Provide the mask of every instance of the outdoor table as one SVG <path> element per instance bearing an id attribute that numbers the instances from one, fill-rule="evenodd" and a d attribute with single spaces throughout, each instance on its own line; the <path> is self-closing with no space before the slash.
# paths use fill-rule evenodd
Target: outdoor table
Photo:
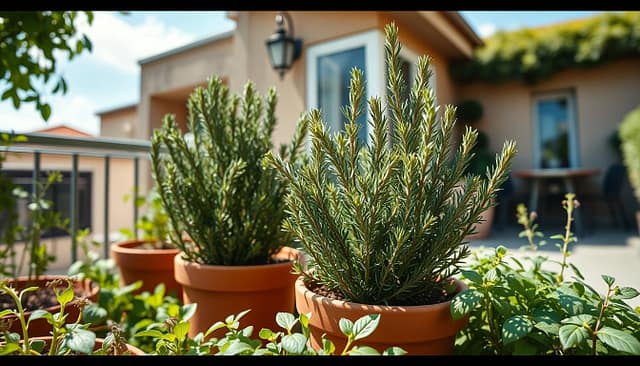
<path id="1" fill-rule="evenodd" d="M 529 203 L 528 207 L 530 212 L 537 210 L 541 182 L 546 179 L 558 178 L 562 180 L 564 185 L 565 193 L 576 193 L 575 186 L 575 180 L 587 178 L 601 174 L 600 169 L 586 168 L 546 168 L 544 169 L 526 169 L 514 171 L 512 176 L 531 181 L 531 187 Z M 583 226 L 581 210 L 579 209 L 574 211 L 574 216 L 575 230 L 578 235 L 583 235 Z"/>

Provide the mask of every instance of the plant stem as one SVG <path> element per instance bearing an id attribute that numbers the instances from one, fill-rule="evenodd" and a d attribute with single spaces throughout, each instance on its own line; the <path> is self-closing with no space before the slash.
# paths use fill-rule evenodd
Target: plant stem
<path id="1" fill-rule="evenodd" d="M 562 201 L 567 214 L 567 221 L 565 227 L 565 234 L 563 238 L 563 247 L 561 252 L 563 257 L 562 259 L 561 268 L 560 272 L 557 277 L 557 283 L 559 284 L 563 282 L 563 275 L 564 271 L 567 266 L 567 259 L 569 255 L 567 249 L 568 245 L 571 241 L 571 223 L 573 220 L 572 215 L 574 207 L 574 200 L 575 194 L 571 193 L 567 193 L 565 197 L 566 197 L 566 201 Z"/>
<path id="2" fill-rule="evenodd" d="M 600 327 L 602 318 L 603 318 L 605 309 L 607 308 L 609 304 L 609 300 L 612 293 L 612 289 L 611 286 L 609 286 L 604 300 L 601 306 L 600 312 L 595 326 L 592 333 L 592 351 L 593 355 L 596 355 L 596 348 L 597 334 L 599 327 Z"/>
<path id="3" fill-rule="evenodd" d="M 58 320 L 54 319 L 52 325 L 53 331 L 51 345 L 49 351 L 49 356 L 54 355 L 57 351 L 57 340 L 60 334 L 59 330 L 64 323 L 65 318 L 64 314 L 65 304 L 60 304 L 61 307 L 59 312 L 60 316 Z M 75 324 L 79 324 L 82 316 L 82 308 L 79 312 L 78 318 Z"/>
<path id="4" fill-rule="evenodd" d="M 493 308 L 491 303 L 490 292 L 487 288 L 483 288 L 486 312 L 487 319 L 487 323 L 489 327 L 490 335 L 490 340 L 498 354 L 502 354 L 502 348 L 500 344 L 499 339 L 496 334 L 496 330 L 493 317 Z"/>
<path id="5" fill-rule="evenodd" d="M 353 336 L 349 336 L 347 339 L 347 342 L 341 354 L 342 355 L 346 355 L 353 341 Z"/>
<path id="6" fill-rule="evenodd" d="M 26 354 L 30 351 L 29 337 L 27 329 L 27 325 L 25 321 L 24 309 L 22 307 L 20 299 L 24 293 L 24 290 L 20 292 L 20 295 L 17 295 L 14 289 L 10 287 L 2 286 L 2 290 L 10 296 L 15 301 L 18 312 L 18 318 L 20 322 L 23 335 L 23 353 Z"/>

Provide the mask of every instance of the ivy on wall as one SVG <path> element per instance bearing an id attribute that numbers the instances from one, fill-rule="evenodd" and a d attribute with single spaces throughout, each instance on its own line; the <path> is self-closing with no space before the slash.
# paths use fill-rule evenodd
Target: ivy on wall
<path id="1" fill-rule="evenodd" d="M 640 12 L 617 12 L 536 29 L 526 29 L 510 32 L 499 32 L 484 40 L 485 46 L 476 50 L 472 59 L 452 63 L 449 70 L 453 79 L 460 82 L 482 81 L 496 83 L 512 80 L 521 80 L 530 84 L 549 77 L 562 70 L 571 67 L 586 67 L 600 64 L 612 60 L 625 57 L 640 57 Z"/>

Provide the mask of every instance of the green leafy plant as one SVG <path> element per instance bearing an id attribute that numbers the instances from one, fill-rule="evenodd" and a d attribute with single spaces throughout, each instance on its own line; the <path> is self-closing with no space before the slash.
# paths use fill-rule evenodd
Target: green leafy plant
<path id="1" fill-rule="evenodd" d="M 16 207 L 16 197 L 13 192 L 16 187 L 12 180 L 2 169 L 2 164 L 6 161 L 7 149 L 12 143 L 26 141 L 26 137 L 24 136 L 7 133 L 0 133 L 0 223 L 1 221 L 0 230 L 0 275 L 5 276 L 11 276 L 15 274 L 16 262 L 15 263 L 16 249 L 14 246 L 16 241 L 16 228 L 18 224 L 19 217 Z"/>
<path id="2" fill-rule="evenodd" d="M 417 63 L 417 74 L 407 101 L 402 99 L 404 84 L 399 65 L 400 46 L 395 24 L 386 27 L 386 49 L 389 80 L 387 98 L 388 114 L 378 97 L 368 99 L 371 144 L 363 146 L 358 137 L 357 119 L 365 110 L 363 103 L 365 92 L 362 71 L 353 68 L 350 86 L 350 105 L 344 108 L 345 130 L 334 134 L 329 133 L 318 109 L 307 113 L 299 127 L 309 124 L 311 148 L 308 161 L 297 168 L 272 154 L 267 155 L 265 163 L 278 169 L 281 178 L 291 186 L 286 202 L 289 215 L 284 224 L 285 229 L 301 242 L 308 257 L 308 272 L 298 267 L 307 282 L 323 286 L 351 301 L 370 304 L 409 305 L 430 303 L 433 293 L 440 293 L 450 284 L 445 280 L 456 272 L 458 264 L 470 253 L 463 238 L 471 233 L 482 212 L 490 206 L 498 188 L 506 178 L 509 165 L 516 152 L 515 143 L 507 142 L 485 180 L 475 175 L 465 175 L 478 132 L 471 128 L 466 129 L 461 144 L 450 161 L 455 108 L 450 106 L 437 118 L 433 91 L 428 87 L 430 59 L 422 56 Z M 394 124 L 393 133 L 389 133 L 389 124 Z"/>
<path id="3" fill-rule="evenodd" d="M 0 337 L 0 355 L 14 354 L 37 355 L 45 353 L 49 355 L 61 355 L 73 353 L 88 354 L 93 353 L 96 335 L 88 330 L 88 324 L 82 324 L 82 315 L 73 324 L 65 324 L 66 317 L 65 306 L 74 299 L 73 283 L 67 279 L 67 285 L 61 290 L 62 280 L 53 281 L 48 284 L 53 290 L 60 306 L 60 312 L 53 314 L 45 310 L 34 310 L 27 320 L 21 299 L 29 292 L 36 291 L 39 287 L 29 287 L 19 291 L 8 285 L 6 280 L 0 280 L 0 294 L 7 294 L 12 298 L 18 309 L 8 309 L 0 312 L 0 318 L 9 314 L 15 314 L 21 326 L 22 334 L 8 332 L 9 324 L 1 324 L 2 331 Z M 45 349 L 45 341 L 41 339 L 30 339 L 28 330 L 30 322 L 43 317 L 53 328 L 48 350 Z M 84 307 L 88 302 L 80 300 L 79 307 Z"/>
<path id="4" fill-rule="evenodd" d="M 0 294 L 8 294 L 17 305 L 17 309 L 8 309 L 0 312 L 0 355 L 80 355 L 84 354 L 105 355 L 119 355 L 129 353 L 125 340 L 121 336 L 118 327 L 113 327 L 102 342 L 100 348 L 96 347 L 96 335 L 90 328 L 91 324 L 86 322 L 83 314 L 90 302 L 85 299 L 80 299 L 77 303 L 81 310 L 80 314 L 74 323 L 66 323 L 65 321 L 68 315 L 65 311 L 65 306 L 75 299 L 72 281 L 59 279 L 50 282 L 46 285 L 53 289 L 57 300 L 60 305 L 60 310 L 56 313 L 51 313 L 46 310 L 33 310 L 27 320 L 21 300 L 25 294 L 38 290 L 38 287 L 30 287 L 19 291 L 8 285 L 6 280 L 0 280 Z M 44 318 L 52 327 L 51 337 L 45 340 L 43 337 L 29 338 L 28 328 L 32 321 Z M 12 319 L 8 321 L 1 318 L 10 314 L 15 314 L 17 319 L 20 323 L 22 334 L 8 332 Z M 66 281 L 66 287 L 63 286 Z"/>
<path id="5" fill-rule="evenodd" d="M 23 273 L 26 264 L 29 279 L 38 278 L 47 270 L 49 263 L 55 260 L 55 256 L 50 254 L 46 245 L 42 241 L 42 234 L 51 229 L 60 229 L 67 230 L 69 222 L 68 218 L 63 218 L 60 212 L 54 210 L 52 201 L 46 198 L 46 193 L 53 184 L 62 180 L 62 175 L 58 172 L 52 172 L 48 174 L 46 182 L 38 182 L 35 191 L 30 194 L 18 186 L 14 186 L 12 193 L 14 197 L 14 204 L 20 199 L 29 199 L 27 206 L 29 215 L 27 224 L 23 225 L 15 220 L 9 220 L 7 231 L 4 235 L 5 242 L 2 254 L 0 267 L 6 276 L 16 277 Z M 18 255 L 15 245 L 18 241 L 25 243 L 22 253 Z"/>
<path id="6" fill-rule="evenodd" d="M 459 333 L 456 342 L 456 352 L 460 354 L 546 354 L 563 355 L 586 354 L 640 354 L 640 314 L 623 301 L 636 297 L 640 292 L 630 287 L 618 287 L 611 276 L 602 275 L 607 287 L 604 296 L 587 283 L 577 267 L 566 261 L 569 256 L 568 243 L 575 241 L 570 229 L 573 211 L 576 207 L 573 194 L 567 194 L 563 206 L 567 214 L 567 226 L 564 233 L 550 238 L 556 240 L 562 255 L 562 261 L 550 261 L 546 256 L 525 257 L 529 265 L 524 264 L 514 256 L 509 256 L 506 248 L 500 246 L 490 255 L 482 251 L 474 253 L 473 261 L 461 271 L 470 288 L 458 294 L 452 300 L 451 311 L 455 320 L 469 314 L 469 325 Z M 529 247 L 537 248 L 536 238 L 544 236 L 536 230 L 535 215 L 530 215 L 522 205 L 519 209 L 519 222 L 526 228 L 523 232 L 529 243 Z M 559 272 L 545 269 L 547 261 L 561 266 Z M 572 269 L 575 280 L 567 281 L 565 273 L 568 268 Z"/>
<path id="7" fill-rule="evenodd" d="M 525 29 L 509 32 L 499 32 L 484 40 L 484 46 L 476 50 L 471 60 L 452 63 L 449 70 L 453 79 L 460 82 L 482 81 L 496 83 L 512 80 L 521 80 L 531 84 L 550 77 L 560 71 L 573 67 L 587 67 L 626 57 L 637 57 L 640 53 L 637 45 L 640 40 L 640 34 L 637 25 L 640 20 L 640 13 L 630 11 L 621 13 L 612 12 L 586 19 L 535 29 Z"/>
<path id="8" fill-rule="evenodd" d="M 310 346 L 309 339 L 310 334 L 309 325 L 310 314 L 301 314 L 297 316 L 286 312 L 278 312 L 275 318 L 277 324 L 285 331 L 274 331 L 265 327 L 259 331 L 259 339 L 251 338 L 254 330 L 252 325 L 240 329 L 240 320 L 251 310 L 246 310 L 236 315 L 229 315 L 225 320 L 214 323 L 206 332 L 197 334 L 193 339 L 188 337 L 189 323 L 185 320 L 165 322 L 162 327 L 139 332 L 136 337 L 155 337 L 159 339 L 156 349 L 156 354 L 167 355 L 212 354 L 219 355 L 295 355 L 301 356 L 322 355 L 336 355 L 337 350 L 332 341 L 323 338 L 323 348 L 317 352 Z M 340 319 L 340 330 L 347 338 L 347 343 L 342 351 L 337 355 L 381 355 L 378 351 L 368 346 L 354 346 L 355 342 L 372 334 L 378 326 L 380 318 L 380 314 L 373 314 L 362 317 L 354 322 L 344 318 Z M 399 347 L 389 347 L 381 354 L 386 355 L 402 355 L 407 353 Z M 225 336 L 219 339 L 211 338 L 205 341 L 209 335 L 219 329 L 227 329 Z M 300 327 L 300 332 L 296 331 L 296 327 Z"/>
<path id="9" fill-rule="evenodd" d="M 145 291 L 139 294 L 133 294 L 141 287 L 142 282 L 138 281 L 127 286 L 121 286 L 117 267 L 112 259 L 103 259 L 97 252 L 89 250 L 87 237 L 89 231 L 82 231 L 78 240 L 84 252 L 84 259 L 77 261 L 71 265 L 67 274 L 81 279 L 88 278 L 97 283 L 100 289 L 97 303 L 88 305 L 84 310 L 84 318 L 91 323 L 90 329 L 100 337 L 107 337 L 116 330 L 119 337 L 129 344 L 137 347 L 148 353 L 153 352 L 159 339 L 150 338 L 134 337 L 141 329 L 153 329 L 169 319 L 180 320 L 188 320 L 195 310 L 196 304 L 182 305 L 181 301 L 173 296 L 167 295 L 164 284 L 159 284 L 152 293 Z"/>
<path id="10" fill-rule="evenodd" d="M 153 248 L 158 248 L 162 249 L 175 248 L 170 239 L 169 233 L 171 232 L 169 217 L 162 204 L 162 200 L 158 193 L 157 188 L 154 186 L 145 197 L 140 197 L 136 198 L 136 204 L 139 208 L 146 205 L 146 211 L 144 215 L 139 218 L 135 225 L 136 230 L 142 231 L 142 239 L 145 243 Z M 132 239 L 135 237 L 134 232 L 127 228 L 123 228 L 119 231 L 128 239 Z M 124 198 L 128 201 L 128 196 Z"/>
<path id="11" fill-rule="evenodd" d="M 638 202 L 640 202 L 640 105 L 625 115 L 619 127 L 619 135 L 621 142 L 621 147 L 624 165 L 626 166 L 628 173 L 630 183 L 633 186 L 634 194 Z"/>
<path id="12" fill-rule="evenodd" d="M 272 149 L 271 136 L 276 123 L 275 112 L 277 99 L 275 89 L 271 88 L 264 100 L 258 95 L 253 82 L 246 82 L 243 95 L 230 95 L 228 88 L 219 77 L 211 77 L 206 88 L 199 87 L 191 94 L 188 104 L 189 113 L 188 122 L 191 140 L 179 128 L 173 115 L 166 115 L 162 128 L 153 132 L 151 153 L 153 172 L 163 205 L 175 230 L 171 232 L 172 240 L 182 250 L 185 260 L 206 264 L 229 265 L 246 265 L 267 263 L 272 255 L 283 246 L 292 244 L 291 235 L 280 229 L 285 215 L 283 200 L 287 190 L 287 183 L 277 180 L 274 169 L 263 169 L 260 163 L 264 154 Z M 305 136 L 305 131 L 299 131 L 289 147 L 280 147 L 281 158 L 290 161 L 295 161 Z M 190 240 L 186 239 L 182 233 L 186 233 Z"/>

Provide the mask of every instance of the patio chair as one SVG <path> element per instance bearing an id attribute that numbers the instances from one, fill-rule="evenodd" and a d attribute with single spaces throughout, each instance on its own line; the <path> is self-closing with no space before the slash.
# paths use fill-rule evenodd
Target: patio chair
<path id="1" fill-rule="evenodd" d="M 629 230 L 630 226 L 627 215 L 626 214 L 624 201 L 621 196 L 621 192 L 624 184 L 627 178 L 627 171 L 625 166 L 619 163 L 615 163 L 608 168 L 603 181 L 603 195 L 615 224 L 618 225 L 618 219 L 622 220 L 622 225 L 625 230 Z"/>
<path id="2" fill-rule="evenodd" d="M 578 198 L 581 202 L 590 205 L 597 201 L 603 201 L 606 205 L 612 222 L 615 227 L 621 227 L 627 232 L 631 226 L 626 210 L 626 206 L 622 194 L 623 189 L 627 179 L 627 171 L 625 166 L 620 163 L 613 163 L 606 170 L 602 185 L 602 192 L 598 195 L 584 195 Z"/>

